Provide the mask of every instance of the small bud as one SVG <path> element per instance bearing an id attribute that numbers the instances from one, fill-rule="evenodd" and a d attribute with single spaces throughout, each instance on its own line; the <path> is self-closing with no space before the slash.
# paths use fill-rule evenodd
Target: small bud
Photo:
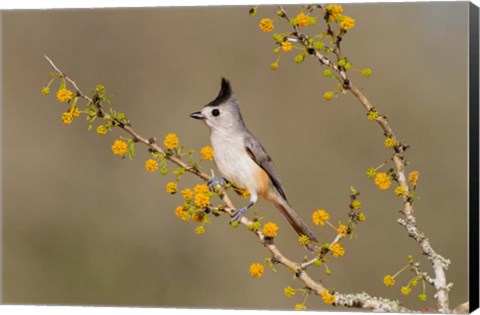
<path id="1" fill-rule="evenodd" d="M 343 59 L 340 59 L 337 63 L 338 66 L 341 67 L 345 67 L 346 63 L 347 62 Z"/>

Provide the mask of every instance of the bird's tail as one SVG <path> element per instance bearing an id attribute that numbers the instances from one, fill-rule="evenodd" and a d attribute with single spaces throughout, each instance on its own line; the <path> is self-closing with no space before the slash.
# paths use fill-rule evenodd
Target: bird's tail
<path id="1" fill-rule="evenodd" d="M 313 244 L 310 242 L 306 245 L 307 249 L 311 251 L 311 252 L 315 252 L 319 249 L 317 245 L 319 242 L 313 233 L 289 204 L 286 200 L 282 200 L 282 202 L 275 202 L 275 205 L 290 224 L 299 235 L 305 235 L 312 241 L 317 244 Z"/>

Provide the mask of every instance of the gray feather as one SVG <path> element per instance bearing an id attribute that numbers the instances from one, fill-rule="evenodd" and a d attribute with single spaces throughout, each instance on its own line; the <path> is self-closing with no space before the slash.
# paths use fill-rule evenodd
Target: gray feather
<path id="1" fill-rule="evenodd" d="M 244 140 L 246 149 L 251 158 L 267 173 L 270 179 L 274 186 L 283 198 L 287 201 L 286 195 L 284 191 L 281 183 L 278 176 L 273 162 L 271 158 L 261 144 L 257 141 L 255 137 L 249 133 Z"/>

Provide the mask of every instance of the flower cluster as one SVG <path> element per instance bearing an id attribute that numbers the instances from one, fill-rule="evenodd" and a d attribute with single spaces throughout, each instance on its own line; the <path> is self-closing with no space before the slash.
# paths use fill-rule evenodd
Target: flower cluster
<path id="1" fill-rule="evenodd" d="M 307 307 L 303 304 L 297 304 L 294 306 L 294 310 L 299 311 L 303 311 L 307 310 Z"/>
<path id="2" fill-rule="evenodd" d="M 289 298 L 295 295 L 296 291 L 295 289 L 290 286 L 289 286 L 285 288 L 284 289 L 284 294 Z"/>
<path id="3" fill-rule="evenodd" d="M 335 295 L 330 293 L 328 290 L 323 290 L 321 294 L 322 300 L 327 304 L 333 304 L 335 301 Z"/>
<path id="4" fill-rule="evenodd" d="M 268 222 L 263 226 L 262 233 L 267 237 L 273 238 L 277 236 L 277 233 L 278 227 L 275 223 L 271 222 Z"/>
<path id="5" fill-rule="evenodd" d="M 204 223 L 209 223 L 206 208 L 210 207 L 210 198 L 212 194 L 206 184 L 196 184 L 193 189 L 189 188 L 182 189 L 180 193 L 184 200 L 183 204 L 177 208 L 176 213 L 177 216 L 184 221 L 192 220 L 194 222 L 202 224 L 195 229 L 196 235 L 202 235 L 205 231 Z M 167 192 L 171 194 L 176 193 L 178 189 L 176 182 L 169 182 L 166 187 Z"/>
<path id="6" fill-rule="evenodd" d="M 322 209 L 317 209 L 312 215 L 312 219 L 314 224 L 317 225 L 322 226 L 330 219 L 329 213 Z"/>
<path id="7" fill-rule="evenodd" d="M 390 287 L 388 286 L 393 286 L 395 284 L 395 280 L 393 276 L 391 275 L 387 275 L 383 278 L 383 282 L 385 286 Z"/>
<path id="8" fill-rule="evenodd" d="M 65 88 L 60 88 L 57 92 L 56 97 L 58 101 L 58 102 L 62 103 L 71 101 L 73 97 L 73 92 L 70 90 L 64 87 Z M 41 92 L 46 92 L 46 90 L 44 91 Z M 47 95 L 49 92 L 48 90 L 48 92 Z"/>
<path id="9" fill-rule="evenodd" d="M 344 16 L 341 22 L 340 21 L 340 26 L 345 30 L 347 30 L 353 28 L 355 25 L 355 20 L 352 18 L 348 16 Z"/>
<path id="10" fill-rule="evenodd" d="M 209 146 L 205 146 L 200 149 L 201 158 L 204 160 L 213 160 L 214 154 L 213 148 Z"/>
<path id="11" fill-rule="evenodd" d="M 263 265 L 259 263 L 252 263 L 250 266 L 249 271 L 252 277 L 257 278 L 259 278 L 263 276 L 264 270 L 265 269 Z"/>
<path id="12" fill-rule="evenodd" d="M 169 133 L 165 138 L 164 143 L 165 147 L 169 150 L 172 150 L 179 146 L 179 140 L 176 134 L 174 133 Z"/>
<path id="13" fill-rule="evenodd" d="M 389 136 L 385 138 L 385 140 L 384 144 L 386 148 L 394 148 L 396 146 L 396 142 L 394 138 L 391 136 Z"/>
<path id="14" fill-rule="evenodd" d="M 61 117 L 63 124 L 67 125 L 72 123 L 74 118 L 74 117 L 78 117 L 80 115 L 80 111 L 76 105 L 71 105 L 73 106 L 70 106 L 69 110 L 63 113 Z"/>
<path id="15" fill-rule="evenodd" d="M 166 192 L 170 194 L 175 194 L 177 190 L 177 183 L 175 182 L 168 182 L 166 185 Z"/>
<path id="16" fill-rule="evenodd" d="M 342 224 L 341 223 L 337 229 L 337 233 L 344 237 L 347 236 L 348 232 L 348 229 L 346 225 Z"/>
<path id="17" fill-rule="evenodd" d="M 414 186 L 418 185 L 417 184 L 417 183 L 419 176 L 419 172 L 417 171 L 411 171 L 413 172 L 409 173 L 408 177 L 408 181 Z"/>
<path id="18" fill-rule="evenodd" d="M 158 170 L 158 167 L 159 165 L 157 161 L 153 159 L 148 159 L 145 164 L 145 166 L 146 170 L 150 172 L 154 172 Z"/>
<path id="19" fill-rule="evenodd" d="M 382 190 L 387 190 L 391 185 L 391 177 L 386 173 L 377 173 L 375 178 L 374 181 L 378 188 Z"/>
<path id="20" fill-rule="evenodd" d="M 331 251 L 333 256 L 336 257 L 341 257 L 345 254 L 345 250 L 341 243 L 335 243 L 330 247 L 330 251 Z"/>
<path id="21" fill-rule="evenodd" d="M 127 152 L 127 150 L 128 146 L 126 142 L 122 140 L 115 140 L 112 146 L 111 145 L 112 152 L 116 155 L 121 156 Z"/>
<path id="22" fill-rule="evenodd" d="M 270 32 L 275 28 L 273 20 L 269 18 L 265 18 L 261 20 L 259 24 L 259 28 L 264 32 Z"/>
<path id="23" fill-rule="evenodd" d="M 302 236 L 299 236 L 298 240 L 299 244 L 303 246 L 307 245 L 310 241 L 309 237 L 305 235 L 300 235 Z"/>

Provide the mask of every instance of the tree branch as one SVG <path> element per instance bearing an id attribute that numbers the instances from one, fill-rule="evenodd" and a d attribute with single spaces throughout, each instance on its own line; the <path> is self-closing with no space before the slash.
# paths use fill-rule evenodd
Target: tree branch
<path id="1" fill-rule="evenodd" d="M 413 198 L 409 197 L 409 187 L 405 171 L 404 151 L 407 146 L 399 142 L 395 134 L 386 117 L 379 115 L 376 121 L 383 131 L 385 136 L 394 138 L 396 144 L 395 149 L 392 159 L 397 177 L 396 179 L 398 183 L 406 192 L 403 197 L 403 208 L 402 212 L 406 218 L 397 220 L 406 230 L 409 236 L 415 240 L 432 265 L 435 275 L 435 279 L 432 283 L 437 291 L 436 297 L 437 299 L 438 310 L 443 313 L 450 312 L 448 292 L 450 286 L 447 282 L 445 272 L 448 268 L 450 261 L 437 253 L 431 245 L 429 240 L 417 227 L 416 222 L 416 218 L 413 211 Z M 294 32 L 288 40 L 300 43 L 306 48 L 308 52 L 318 60 L 321 64 L 326 66 L 337 72 L 342 82 L 344 88 L 352 93 L 368 112 L 375 108 L 368 99 L 356 85 L 348 78 L 347 73 L 343 68 L 338 66 L 309 43 L 309 36 L 301 32 L 297 25 L 293 25 Z M 334 52 L 337 58 L 341 58 L 340 48 L 338 39 L 336 40 Z M 279 6 L 283 18 L 290 22 L 291 20 L 288 16 L 283 6 Z M 327 16 L 327 9 L 322 5 L 318 5 L 325 17 Z M 332 32 L 330 24 L 327 23 L 328 30 Z"/>
<path id="2" fill-rule="evenodd" d="M 102 107 L 94 101 L 94 99 L 82 92 L 75 81 L 58 68 L 48 56 L 44 56 L 56 73 L 70 83 L 74 88 L 77 96 L 95 105 L 97 111 L 97 115 L 117 122 L 116 126 L 128 133 L 137 141 L 145 145 L 150 149 L 161 154 L 166 154 L 167 159 L 191 173 L 199 177 L 204 180 L 209 180 L 211 176 L 187 164 L 178 157 L 168 154 L 150 138 L 145 137 L 135 131 L 131 125 L 120 122 L 104 111 Z M 274 243 L 273 239 L 266 237 L 261 231 L 257 230 L 252 232 L 263 246 L 271 253 L 273 262 L 284 266 L 289 270 L 295 273 L 296 276 L 306 287 L 317 295 L 321 295 L 327 288 L 323 286 L 320 282 L 316 281 L 307 273 L 306 268 L 312 264 L 308 262 L 302 264 L 287 258 Z M 333 305 L 374 310 L 375 311 L 402 312 L 413 312 L 409 309 L 404 307 L 397 301 L 371 296 L 366 293 L 356 294 L 343 294 L 339 292 L 335 292 L 335 300 Z M 231 216 L 235 208 L 233 204 L 223 188 L 219 184 L 216 187 L 220 197 L 227 207 L 221 209 Z M 247 227 L 254 222 L 245 217 L 241 218 L 240 223 Z M 337 234 L 330 246 L 334 244 L 340 240 L 342 236 Z"/>

